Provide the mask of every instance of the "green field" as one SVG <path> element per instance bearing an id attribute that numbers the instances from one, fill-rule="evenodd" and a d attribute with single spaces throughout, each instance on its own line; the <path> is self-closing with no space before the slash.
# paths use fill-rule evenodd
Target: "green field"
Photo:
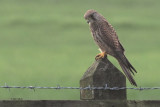
<path id="1" fill-rule="evenodd" d="M 83 17 L 84 13 L 89 9 L 94 9 L 103 14 L 116 30 L 120 40 L 126 51 L 125 54 L 138 72 L 135 77 L 138 85 L 144 87 L 149 87 L 160 86 L 160 72 L 159 68 L 160 60 L 160 16 L 159 12 L 160 8 L 160 0 L 120 0 L 118 1 L 112 0 L 62 0 L 2 0 L 0 2 L 0 86 L 2 86 L 6 83 L 11 86 L 55 86 L 59 85 L 64 86 L 79 86 L 79 80 L 87 69 L 94 61 L 94 57 L 99 51 L 92 38 L 87 24 Z M 21 98 L 25 100 L 39 99 L 64 100 L 79 99 L 79 90 L 36 90 L 36 91 L 25 89 L 12 89 L 9 91 L 6 89 L 0 89 L 0 100 L 4 99 Z M 149 99 L 147 100 L 154 99 L 160 100 L 160 95 L 159 97 L 160 90 L 137 91 L 133 90 L 128 90 L 128 99 L 142 100 Z M 121 70 L 116 60 L 110 57 L 109 57 L 113 64 L 114 64 Z M 127 80 L 127 87 L 131 86 Z"/>

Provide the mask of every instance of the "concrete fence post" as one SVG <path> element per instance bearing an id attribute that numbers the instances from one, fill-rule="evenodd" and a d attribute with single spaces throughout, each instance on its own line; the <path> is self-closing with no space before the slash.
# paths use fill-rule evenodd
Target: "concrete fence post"
<path id="1" fill-rule="evenodd" d="M 108 87 L 126 87 L 126 78 L 123 73 L 116 68 L 107 58 L 106 58 L 95 61 L 84 74 L 80 81 L 80 87 L 89 87 L 87 86 L 96 87 L 100 87 L 105 86 L 106 83 Z M 126 90 L 81 90 L 80 93 L 80 99 L 83 100 L 125 100 L 127 99 L 126 94 Z"/>

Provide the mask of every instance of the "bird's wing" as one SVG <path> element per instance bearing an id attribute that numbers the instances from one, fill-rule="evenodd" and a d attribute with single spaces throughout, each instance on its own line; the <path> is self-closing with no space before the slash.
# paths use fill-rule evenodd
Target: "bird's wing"
<path id="1" fill-rule="evenodd" d="M 101 24 L 99 24 L 99 31 L 101 34 L 99 35 L 103 35 L 103 41 L 110 47 L 116 51 L 120 51 L 124 52 L 124 49 L 120 42 L 119 43 L 118 37 L 115 30 L 114 29 L 111 24 L 110 24 L 106 21 L 105 21 Z"/>

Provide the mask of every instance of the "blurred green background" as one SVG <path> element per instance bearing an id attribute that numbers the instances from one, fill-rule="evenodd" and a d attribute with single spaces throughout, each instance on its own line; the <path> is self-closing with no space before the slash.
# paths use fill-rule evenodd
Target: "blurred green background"
<path id="1" fill-rule="evenodd" d="M 79 80 L 90 65 L 94 62 L 94 58 L 97 53 L 99 53 L 98 48 L 93 41 L 87 24 L 83 17 L 84 13 L 89 9 L 95 9 L 105 17 L 113 26 L 116 30 L 120 40 L 126 51 L 126 55 L 132 64 L 137 70 L 138 72 L 135 77 L 138 85 L 144 87 L 149 87 L 160 86 L 160 69 L 159 71 L 160 57 L 160 16 L 159 12 L 160 8 L 160 0 L 84 0 L 1 0 L 0 3 L 0 86 L 2 86 L 6 83 L 10 86 L 57 86 L 58 84 L 62 86 L 79 86 Z M 43 99 L 58 100 L 69 100 L 73 99 L 75 100 L 79 99 L 79 90 L 36 90 L 36 91 L 25 89 L 12 89 L 9 91 L 5 89 L 0 89 L 0 99 L 6 99 L 21 98 L 25 100 L 30 100 L 34 99 L 37 100 Z M 142 100 L 159 99 L 160 90 L 137 91 L 133 90 L 128 90 L 128 99 Z M 116 60 L 111 57 L 109 57 L 113 64 L 114 64 L 121 70 Z M 130 87 L 130 84 L 127 80 L 127 86 Z"/>

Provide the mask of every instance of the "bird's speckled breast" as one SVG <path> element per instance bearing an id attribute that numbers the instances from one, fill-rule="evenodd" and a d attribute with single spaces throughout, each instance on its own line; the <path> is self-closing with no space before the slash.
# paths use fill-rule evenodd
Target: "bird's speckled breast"
<path id="1" fill-rule="evenodd" d="M 114 56 L 114 52 L 112 52 L 112 50 L 108 45 L 107 47 L 107 43 L 104 42 L 102 35 L 100 32 L 100 30 L 97 24 L 90 24 L 90 29 L 92 33 L 93 38 L 96 44 L 98 45 L 102 52 L 106 52 L 106 53 L 111 55 Z M 91 28 L 91 26 L 92 26 L 92 27 Z"/>

